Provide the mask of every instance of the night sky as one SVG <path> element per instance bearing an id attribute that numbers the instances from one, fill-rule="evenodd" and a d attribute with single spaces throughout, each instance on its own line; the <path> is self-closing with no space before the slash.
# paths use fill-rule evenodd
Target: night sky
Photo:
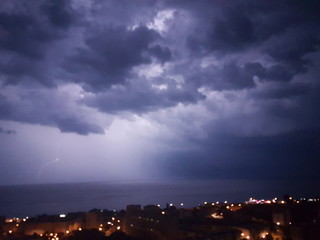
<path id="1" fill-rule="evenodd" d="M 320 183 L 320 1 L 276 0 L 261 1 L 237 0 L 230 1 L 216 0 L 208 1 L 120 0 L 1 0 L 0 8 L 0 184 L 21 184 L 67 182 L 187 179 L 232 179 L 300 181 L 304 187 L 316 188 Z"/>

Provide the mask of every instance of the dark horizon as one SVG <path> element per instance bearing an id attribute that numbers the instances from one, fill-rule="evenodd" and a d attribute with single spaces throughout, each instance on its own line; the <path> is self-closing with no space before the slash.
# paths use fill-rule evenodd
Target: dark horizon
<path id="1" fill-rule="evenodd" d="M 183 208 L 189 208 L 194 207 L 205 202 L 215 202 L 242 203 L 250 198 L 270 200 L 276 198 L 280 201 L 284 199 L 286 195 L 291 196 L 296 199 L 307 198 L 319 198 L 319 191 L 317 195 L 310 189 L 301 189 L 297 192 L 295 187 L 287 183 L 275 181 L 258 181 L 254 182 L 247 180 L 207 180 L 188 181 L 157 182 L 113 183 L 108 182 L 90 183 L 71 183 L 49 184 L 25 185 L 14 185 L 0 186 L 0 216 L 13 217 L 28 217 L 44 214 L 63 214 L 73 212 L 81 212 L 96 209 L 120 210 L 131 204 L 148 205 L 159 205 L 164 206 L 171 203 L 178 207 L 183 203 Z"/>

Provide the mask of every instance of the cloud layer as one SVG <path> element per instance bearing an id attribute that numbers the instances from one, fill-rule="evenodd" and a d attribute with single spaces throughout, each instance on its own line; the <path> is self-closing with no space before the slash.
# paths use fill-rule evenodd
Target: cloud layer
<path id="1" fill-rule="evenodd" d="M 297 168 L 308 148 L 310 161 L 320 167 L 314 160 L 320 154 L 317 150 L 320 116 L 318 104 L 320 93 L 319 75 L 320 53 L 320 19 L 317 11 L 320 7 L 318 1 L 269 1 L 265 2 L 247 1 L 145 1 L 120 3 L 114 0 L 102 1 L 61 1 L 48 0 L 31 2 L 15 1 L 2 1 L 0 9 L 0 120 L 10 121 L 58 128 L 62 132 L 69 132 L 81 135 L 105 134 L 114 119 L 125 119 L 130 122 L 134 119 L 142 119 L 152 125 L 166 129 L 158 139 L 169 145 L 176 144 L 176 150 L 172 149 L 163 155 L 159 164 L 165 168 L 177 169 L 175 163 L 189 155 L 184 174 L 200 175 L 207 169 L 227 169 L 231 160 L 240 156 L 236 164 L 240 169 L 259 168 L 252 163 L 256 158 L 263 165 L 270 161 L 271 166 L 283 166 L 292 162 L 286 159 L 279 165 L 276 160 L 291 158 Z M 293 153 L 285 148 L 298 145 Z M 233 148 L 236 154 L 232 155 L 225 149 Z M 14 133 L 0 128 L 0 133 Z M 234 167 L 233 175 L 238 176 Z"/>

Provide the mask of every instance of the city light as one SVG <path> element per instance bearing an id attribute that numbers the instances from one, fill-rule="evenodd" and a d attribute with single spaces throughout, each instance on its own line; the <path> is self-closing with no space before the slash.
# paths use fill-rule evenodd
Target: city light
<path id="1" fill-rule="evenodd" d="M 107 237 L 114 232 L 123 228 L 126 230 L 129 228 L 133 231 L 141 228 L 141 225 L 146 226 L 145 231 L 152 231 L 159 232 L 159 226 L 162 226 L 175 214 L 180 211 L 183 212 L 182 217 L 190 217 L 192 210 L 203 211 L 205 219 L 212 218 L 213 223 L 226 219 L 223 223 L 227 223 L 228 219 L 224 216 L 232 215 L 234 211 L 240 210 L 242 205 L 248 208 L 252 207 L 252 209 L 259 208 L 263 204 L 274 204 L 274 207 L 285 210 L 290 209 L 291 205 L 290 204 L 282 205 L 282 201 L 272 202 L 269 200 L 250 198 L 250 205 L 245 205 L 238 203 L 221 204 L 222 203 L 227 203 L 227 201 L 220 202 L 220 205 L 215 205 L 215 203 L 208 202 L 204 202 L 205 206 L 199 206 L 192 209 L 176 209 L 176 211 L 167 211 L 156 208 L 157 216 L 151 207 L 150 209 L 138 207 L 140 212 L 133 212 L 133 215 L 126 219 L 126 211 L 124 215 L 116 213 L 113 214 L 114 217 L 109 217 L 113 220 L 107 222 L 101 221 L 101 216 L 99 212 L 96 218 L 96 230 L 106 234 Z M 272 230 L 266 226 L 266 228 L 258 234 L 258 239 L 268 239 L 268 234 L 274 234 L 283 235 L 280 228 L 286 226 L 284 223 L 291 225 L 292 221 L 284 222 L 280 216 L 278 216 L 278 211 L 273 217 L 273 222 L 269 222 L 275 226 Z M 77 226 L 81 226 L 81 222 L 74 222 L 72 215 L 71 213 L 68 217 L 72 223 L 71 225 L 66 225 L 70 222 L 64 222 L 66 229 L 62 230 L 66 235 L 64 236 L 54 232 L 48 232 L 50 230 L 38 228 L 37 231 L 47 232 L 44 235 L 47 240 L 59 240 L 59 236 L 65 238 Z M 17 221 L 18 218 L 7 218 L 5 220 L 8 225 L 14 229 L 9 230 L 6 228 L 4 235 L 22 233 L 25 229 L 24 225 L 28 225 L 21 222 L 26 221 L 26 217 Z M 250 235 L 251 229 L 247 229 L 239 226 L 241 236 L 240 239 L 249 239 L 247 240 L 255 239 L 255 235 Z M 57 221 L 57 215 L 53 215 L 53 223 L 62 223 Z M 316 200 L 310 203 L 308 203 L 308 198 L 302 203 L 314 205 Z M 60 214 L 59 217 L 63 218 L 67 216 L 67 214 Z M 181 202 L 179 203 L 182 207 L 185 204 Z M 84 230 L 80 227 L 79 227 L 78 231 Z M 271 230 L 271 232 L 267 233 L 267 229 Z M 296 220 L 295 225 L 299 224 Z M 49 229 L 58 229 L 50 227 Z M 162 217 L 160 216 L 166 214 L 167 215 Z M 128 214 L 132 214 L 129 210 Z M 46 222 L 48 218 L 44 218 Z M 100 225 L 98 221 L 98 220 L 100 218 Z M 313 220 L 315 224 L 317 220 Z M 15 227 L 20 227 L 19 230 Z M 301 206 L 296 205 L 297 208 Z M 123 225 L 119 226 L 121 222 Z M 230 211 L 226 211 L 227 208 Z M 136 218 L 137 222 L 134 222 Z"/>
<path id="2" fill-rule="evenodd" d="M 211 216 L 213 217 L 211 218 L 219 219 L 223 219 L 223 216 L 221 212 L 221 214 L 215 213 L 214 212 Z"/>
<path id="3" fill-rule="evenodd" d="M 261 234 L 261 236 L 264 240 L 266 237 L 269 233 L 267 232 L 265 232 Z"/>

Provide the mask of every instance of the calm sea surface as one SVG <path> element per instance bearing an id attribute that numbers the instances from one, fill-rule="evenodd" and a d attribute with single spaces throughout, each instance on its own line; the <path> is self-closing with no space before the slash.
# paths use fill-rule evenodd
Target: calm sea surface
<path id="1" fill-rule="evenodd" d="M 217 201 L 242 202 L 250 197 L 263 198 L 281 197 L 286 193 L 291 193 L 298 198 L 310 194 L 317 195 L 311 191 L 315 188 L 306 189 L 305 185 L 289 182 L 283 182 L 231 180 L 205 180 L 187 181 L 155 182 L 143 183 L 136 182 L 132 183 L 80 183 L 58 184 L 30 185 L 6 186 L 0 186 L 0 216 L 15 217 L 33 216 L 43 214 L 57 214 L 78 211 L 87 211 L 94 208 L 102 209 L 117 210 L 123 209 L 129 204 L 139 204 L 143 205 L 152 204 L 160 204 L 164 207 L 166 203 L 172 203 L 176 205 L 183 203 L 185 207 L 193 207 L 206 201 L 210 202 Z"/>

